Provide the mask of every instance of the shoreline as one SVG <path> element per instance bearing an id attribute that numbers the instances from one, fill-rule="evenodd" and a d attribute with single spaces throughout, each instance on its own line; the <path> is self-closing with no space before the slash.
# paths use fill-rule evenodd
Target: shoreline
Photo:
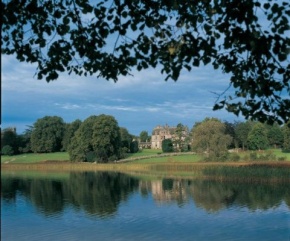
<path id="1" fill-rule="evenodd" d="M 112 163 L 96 163 L 80 162 L 58 161 L 43 161 L 45 162 L 29 163 L 1 163 L 1 170 L 41 170 L 54 171 L 52 170 L 61 171 L 59 170 L 68 171 L 95 171 L 102 170 L 106 171 L 127 170 L 149 170 L 153 168 L 167 168 L 173 170 L 185 170 L 190 171 L 190 169 L 202 169 L 208 167 L 222 167 L 224 166 L 229 167 L 254 166 L 275 167 L 279 168 L 280 167 L 290 168 L 290 162 L 269 161 L 241 162 L 180 162 L 158 163 L 136 163 L 128 162 L 120 163 L 122 162 Z"/>
<path id="2" fill-rule="evenodd" d="M 143 177 L 148 178 L 149 176 L 157 178 L 187 179 L 194 180 L 209 180 L 223 182 L 250 183 L 260 184 L 267 183 L 290 183 L 290 163 L 288 162 L 235 162 L 217 162 L 175 163 L 142 163 L 138 164 L 134 163 L 109 163 L 105 164 L 87 163 L 75 163 L 65 162 L 59 163 L 58 161 L 50 162 L 34 163 L 23 163 L 19 164 L 15 163 L 1 164 L 1 175 L 11 174 L 14 175 L 20 175 L 32 173 L 37 173 L 41 176 L 52 175 L 55 173 L 86 172 L 117 172 L 137 177 Z"/>

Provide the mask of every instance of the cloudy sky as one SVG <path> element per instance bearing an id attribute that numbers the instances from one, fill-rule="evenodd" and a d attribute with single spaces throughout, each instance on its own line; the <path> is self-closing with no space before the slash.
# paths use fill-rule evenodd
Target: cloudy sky
<path id="1" fill-rule="evenodd" d="M 26 129 L 28 125 L 32 125 L 39 118 L 46 116 L 61 116 L 65 122 L 71 122 L 77 119 L 83 120 L 92 115 L 106 114 L 114 116 L 121 127 L 126 127 L 131 134 L 139 135 L 142 130 L 148 131 L 150 135 L 156 125 L 168 125 L 173 126 L 181 123 L 191 128 L 195 122 L 200 121 L 207 117 L 215 117 L 229 121 L 244 120 L 223 110 L 219 111 L 211 111 L 217 97 L 213 92 L 221 93 L 228 87 L 229 77 L 208 67 L 202 67 L 194 69 L 190 72 L 184 71 L 177 82 L 164 80 L 166 76 L 161 74 L 159 69 L 151 69 L 139 72 L 132 71 L 133 76 L 121 77 L 117 83 L 94 77 L 82 77 L 65 74 L 61 75 L 58 80 L 48 83 L 44 80 L 38 80 L 35 76 L 36 66 L 25 63 L 20 63 L 11 56 L 3 55 L 2 60 L 1 72 L 2 82 L 1 94 L 2 102 L 2 128 L 15 126 L 19 135 Z"/>

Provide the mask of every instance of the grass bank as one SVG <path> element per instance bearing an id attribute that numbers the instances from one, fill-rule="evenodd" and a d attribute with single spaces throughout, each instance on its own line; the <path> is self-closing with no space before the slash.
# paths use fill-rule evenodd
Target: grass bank
<path id="1" fill-rule="evenodd" d="M 203 157 L 199 155 L 192 153 L 163 153 L 159 150 L 144 149 L 140 152 L 132 154 L 128 154 L 127 158 L 119 161 L 122 162 L 133 162 L 137 164 L 148 163 L 170 163 L 197 162 L 202 161 Z M 28 164 L 33 163 L 37 163 L 54 161 L 60 161 L 62 162 L 69 161 L 69 156 L 67 152 L 57 152 L 55 153 L 30 153 L 18 155 L 10 156 L 1 156 L 1 164 L 16 163 L 24 163 Z M 250 157 L 254 157 L 258 159 L 253 161 L 263 161 L 263 157 L 267 158 L 271 160 L 271 156 L 275 157 L 278 160 L 290 161 L 290 153 L 282 153 L 282 151 L 278 149 L 273 149 L 265 151 L 259 152 L 255 152 L 249 151 L 230 154 L 233 157 L 238 155 L 240 161 L 249 161 Z M 235 158 L 229 159 L 234 161 Z"/>
<path id="2" fill-rule="evenodd" d="M 50 171 L 44 170 L 46 171 L 27 170 L 5 170 L 1 172 L 1 178 L 10 177 L 14 177 L 26 179 L 41 179 L 65 180 L 69 179 L 70 175 L 70 172 L 56 171 Z"/>
<path id="3" fill-rule="evenodd" d="M 241 161 L 231 162 L 202 162 L 202 156 L 191 153 L 175 153 L 165 154 L 160 152 L 160 150 L 150 150 L 146 149 L 141 152 L 131 154 L 128 158 L 116 163 L 99 164 L 93 163 L 75 163 L 69 162 L 69 156 L 66 152 L 43 154 L 33 154 L 17 155 L 9 157 L 1 156 L 1 174 L 7 172 L 24 175 L 32 175 L 44 177 L 54 175 L 66 177 L 72 171 L 107 171 L 120 172 L 136 176 L 160 178 L 186 178 L 193 179 L 197 178 L 214 179 L 221 181 L 234 181 L 267 182 L 271 181 L 280 182 L 290 182 L 290 154 L 283 153 L 279 150 L 270 150 L 278 157 L 285 157 L 285 161 L 264 161 L 260 160 L 252 161 L 244 161 L 243 156 L 251 154 L 251 152 L 238 153 L 241 157 Z M 259 153 L 260 156 L 265 155 L 265 153 Z"/>
<path id="4" fill-rule="evenodd" d="M 22 163 L 1 164 L 2 172 L 26 172 L 30 171 L 44 173 L 52 172 L 103 171 L 109 171 L 120 172 L 132 175 L 143 176 L 148 176 L 148 175 L 157 177 L 199 179 L 212 179 L 222 181 L 232 181 L 263 182 L 285 182 L 290 183 L 290 162 L 226 162 L 222 163 L 218 162 L 212 162 L 204 163 L 200 162 L 184 163 L 116 163 L 105 164 L 85 163 L 70 163 L 50 162 L 48 163 L 40 163 L 20 164 Z"/>
<path id="5" fill-rule="evenodd" d="M 1 164 L 4 163 L 28 163 L 26 164 L 33 163 L 50 161 L 67 161 L 69 160 L 69 156 L 67 152 L 57 152 L 53 153 L 29 153 L 17 155 L 9 156 L 1 156 Z"/>

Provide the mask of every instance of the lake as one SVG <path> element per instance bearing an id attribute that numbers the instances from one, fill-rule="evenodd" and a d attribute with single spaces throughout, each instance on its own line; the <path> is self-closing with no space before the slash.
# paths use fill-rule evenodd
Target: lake
<path id="1" fill-rule="evenodd" d="M 1 176 L 1 241 L 22 241 L 26 240 L 57 241 L 123 240 L 152 241 L 191 240 L 240 241 L 244 240 L 251 241 L 290 241 L 290 200 L 289 183 L 279 183 L 271 182 L 259 183 L 237 182 L 223 182 L 204 180 L 175 178 L 177 179 L 127 175 L 116 172 L 94 172 L 40 173 L 24 173 L 20 175 L 11 172 Z"/>

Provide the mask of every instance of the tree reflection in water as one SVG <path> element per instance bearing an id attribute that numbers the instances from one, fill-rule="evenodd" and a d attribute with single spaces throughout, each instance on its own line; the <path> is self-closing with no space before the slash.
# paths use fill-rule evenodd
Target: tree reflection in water
<path id="1" fill-rule="evenodd" d="M 284 201 L 290 209 L 290 205 L 289 183 L 269 183 L 254 185 L 251 183 L 240 183 L 224 182 L 205 180 L 172 180 L 171 189 L 168 189 L 168 184 L 164 181 L 156 181 L 148 182 L 141 181 L 139 185 L 141 193 L 146 193 L 151 192 L 156 202 L 161 203 L 167 202 L 176 203 L 181 206 L 188 202 L 191 198 L 196 206 L 204 209 L 209 212 L 216 212 L 222 209 L 230 207 L 232 205 L 246 207 L 253 211 L 258 209 L 265 210 L 278 206 Z"/>
<path id="2" fill-rule="evenodd" d="M 290 209 L 289 183 L 271 183 L 255 185 L 247 183 L 237 183 L 202 180 L 166 179 L 150 181 L 139 180 L 126 174 L 106 172 L 76 172 L 70 174 L 68 179 L 18 178 L 5 175 L 1 178 L 1 198 L 5 201 L 14 202 L 18 193 L 22 194 L 34 204 L 40 212 L 49 215 L 60 213 L 69 205 L 77 209 L 83 210 L 90 215 L 96 215 L 103 218 L 112 216 L 116 213 L 121 202 L 126 202 L 128 197 L 139 190 L 141 196 L 147 196 L 152 195 L 153 199 L 159 204 L 166 203 L 175 203 L 180 207 L 186 204 L 192 199 L 197 207 L 204 209 L 208 212 L 215 212 L 227 208 L 232 205 L 246 207 L 253 211 L 259 209 L 266 210 L 278 206 L 284 201 Z"/>

